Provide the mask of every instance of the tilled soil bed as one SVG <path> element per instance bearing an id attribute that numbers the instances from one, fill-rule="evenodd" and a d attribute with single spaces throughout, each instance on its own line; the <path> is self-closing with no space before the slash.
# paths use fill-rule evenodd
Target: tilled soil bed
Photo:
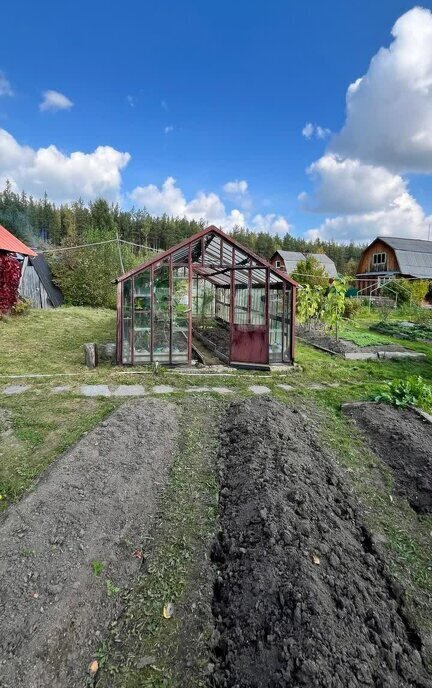
<path id="1" fill-rule="evenodd" d="M 297 335 L 304 341 L 312 345 L 326 349 L 334 353 L 343 355 L 353 353 L 377 353 L 378 351 L 397 352 L 407 352 L 407 349 L 400 345 L 394 344 L 387 344 L 360 346 L 351 341 L 342 339 L 337 339 L 333 336 L 321 330 L 309 330 L 303 327 L 297 327 Z"/>
<path id="2" fill-rule="evenodd" d="M 363 403 L 345 404 L 343 410 L 361 429 L 369 446 L 392 470 L 395 482 L 396 493 L 406 498 L 413 509 L 422 514 L 432 514 L 432 424 L 424 419 L 412 409 L 399 409 L 385 404 Z"/>
<path id="3" fill-rule="evenodd" d="M 111 622 L 119 613 L 121 589 L 130 585 L 140 566 L 139 549 L 149 534 L 156 511 L 158 494 L 166 479 L 176 445 L 177 421 L 176 406 L 165 401 L 148 399 L 125 404 L 54 463 L 31 493 L 6 511 L 0 521 L 0 687 L 5 688 L 46 688 L 50 686 L 76 688 L 85 684 L 86 670 Z"/>
<path id="4" fill-rule="evenodd" d="M 400 586 L 388 578 L 365 527 L 355 499 L 342 474 L 319 445 L 306 414 L 263 397 L 232 403 L 226 417 L 220 456 L 220 536 L 214 548 L 213 557 L 217 567 L 213 607 L 215 622 L 213 688 L 251 688 L 313 686 L 340 688 L 371 686 L 378 688 L 431 687 L 432 681 L 423 664 L 421 640 L 403 615 Z"/>

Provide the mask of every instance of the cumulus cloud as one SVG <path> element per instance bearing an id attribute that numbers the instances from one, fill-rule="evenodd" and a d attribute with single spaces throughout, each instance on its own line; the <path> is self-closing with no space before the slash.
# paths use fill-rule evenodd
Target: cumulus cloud
<path id="1" fill-rule="evenodd" d="M 341 131 L 331 142 L 331 150 L 343 156 L 386 167 L 397 172 L 432 172 L 432 14 L 430 10 L 416 7 L 400 17 L 393 26 L 392 33 L 394 39 L 389 48 L 381 48 L 373 58 L 366 74 L 349 86 L 346 97 L 347 105 L 346 121 Z"/>
<path id="2" fill-rule="evenodd" d="M 152 184 L 145 186 L 136 187 L 130 195 L 134 202 L 146 208 L 151 215 L 159 215 L 165 213 L 172 216 L 185 217 L 190 220 L 203 220 L 208 224 L 213 224 L 228 231 L 237 226 L 248 226 L 259 231 L 269 231 L 273 233 L 286 233 L 290 228 L 286 219 L 275 214 L 248 216 L 238 208 L 234 208 L 229 211 L 219 196 L 213 192 L 207 193 L 199 191 L 191 200 L 187 200 L 182 190 L 177 186 L 176 181 L 173 177 L 168 177 L 159 188 Z"/>
<path id="3" fill-rule="evenodd" d="M 389 48 L 381 48 L 371 61 L 367 73 L 352 83 L 347 90 L 346 120 L 340 132 L 332 138 L 324 155 L 306 170 L 315 185 L 314 193 L 300 193 L 299 200 L 305 210 L 334 214 L 309 232 L 309 236 L 350 240 L 369 240 L 378 234 L 422 237 L 426 239 L 428 218 L 419 204 L 409 191 L 406 179 L 402 175 L 409 172 L 432 173 L 432 13 L 428 10 L 417 7 L 400 16 L 392 30 L 393 40 Z M 304 136 L 314 136 L 314 125 L 305 125 Z"/>
<path id="4" fill-rule="evenodd" d="M 384 168 L 361 163 L 359 160 L 343 159 L 333 154 L 326 154 L 308 167 L 307 172 L 316 184 L 316 188 L 312 197 L 305 193 L 300 194 L 299 198 L 304 209 L 318 212 L 333 213 L 362 213 L 380 209 L 387 206 L 407 191 L 405 180 Z"/>
<path id="5" fill-rule="evenodd" d="M 330 135 L 331 133 L 330 129 L 321 127 L 321 126 L 309 122 L 302 128 L 302 134 L 306 139 L 310 140 L 313 138 L 324 139 Z"/>
<path id="6" fill-rule="evenodd" d="M 322 224 L 306 233 L 307 238 L 313 240 L 317 238 L 326 239 L 334 239 L 346 242 L 354 240 L 367 242 L 379 235 L 428 239 L 427 224 L 432 221 L 432 217 L 426 217 L 422 208 L 410 194 L 405 192 L 385 208 L 361 214 L 349 214 L 326 219 Z"/>
<path id="7" fill-rule="evenodd" d="M 246 194 L 248 189 L 248 184 L 246 180 L 236 180 L 234 181 L 230 181 L 226 183 L 223 187 L 224 191 L 228 194 L 237 195 Z"/>
<path id="8" fill-rule="evenodd" d="M 1 70 L 0 73 L 0 96 L 14 96 L 13 91 L 10 83 L 3 72 Z"/>
<path id="9" fill-rule="evenodd" d="M 50 111 L 67 110 L 73 107 L 73 102 L 67 97 L 63 94 L 57 91 L 53 90 L 47 90 L 42 94 L 43 98 L 39 106 L 39 110 L 43 112 L 46 111 Z"/>
<path id="10" fill-rule="evenodd" d="M 78 151 L 66 155 L 53 145 L 37 149 L 22 145 L 6 130 L 0 128 L 0 180 L 9 179 L 15 188 L 40 197 L 46 191 L 53 201 L 62 202 L 73 200 L 80 196 L 85 200 L 91 200 L 101 195 L 110 200 L 118 200 L 121 183 L 121 171 L 131 159 L 129 153 L 118 151 L 109 146 L 98 146 L 91 154 Z"/>

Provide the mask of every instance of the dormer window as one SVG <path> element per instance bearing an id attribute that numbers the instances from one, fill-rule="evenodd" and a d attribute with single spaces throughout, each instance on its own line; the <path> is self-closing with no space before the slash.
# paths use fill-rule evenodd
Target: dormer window
<path id="1" fill-rule="evenodd" d="M 276 268 L 280 268 L 281 266 L 281 262 L 280 260 L 276 260 L 275 262 L 275 266 Z"/>
<path id="2" fill-rule="evenodd" d="M 382 252 L 378 253 L 374 253 L 372 257 L 372 261 L 373 269 L 376 270 L 382 270 L 386 268 L 386 254 L 385 252 Z"/>

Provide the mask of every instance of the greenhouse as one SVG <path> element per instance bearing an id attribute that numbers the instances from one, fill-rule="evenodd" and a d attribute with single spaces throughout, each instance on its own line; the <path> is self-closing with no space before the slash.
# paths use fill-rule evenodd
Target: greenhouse
<path id="1" fill-rule="evenodd" d="M 172 365 L 191 364 L 194 358 L 200 359 L 203 347 L 214 357 L 234 366 L 267 367 L 271 364 L 292 364 L 294 359 L 295 311 L 296 283 L 286 274 L 278 270 L 214 226 L 209 227 L 118 278 L 117 349 L 118 364 L 132 365 L 157 363 Z"/>

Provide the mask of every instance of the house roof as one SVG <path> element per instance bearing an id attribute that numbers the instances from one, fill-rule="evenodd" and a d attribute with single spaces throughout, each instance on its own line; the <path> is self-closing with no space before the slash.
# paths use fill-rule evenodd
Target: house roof
<path id="1" fill-rule="evenodd" d="M 378 237 L 378 239 L 389 246 L 394 250 L 400 271 L 404 275 L 409 275 L 413 277 L 428 279 L 432 279 L 432 241 L 405 238 L 391 237 Z"/>
<path id="2" fill-rule="evenodd" d="M 294 273 L 298 262 L 304 260 L 308 257 L 312 257 L 320 263 L 326 271 L 329 277 L 333 278 L 337 277 L 337 270 L 333 261 L 327 255 L 318 253 L 308 254 L 303 254 L 302 252 L 278 250 L 274 255 L 279 255 L 283 260 L 285 265 L 285 269 L 288 274 Z"/>
<path id="3" fill-rule="evenodd" d="M 56 285 L 53 284 L 50 268 L 42 252 L 29 257 L 29 262 L 34 268 L 53 306 L 57 307 L 63 304 L 64 300 L 61 292 Z"/>
<path id="4" fill-rule="evenodd" d="M 12 253 L 18 253 L 29 256 L 36 256 L 36 253 L 13 235 L 7 229 L 0 225 L 0 249 Z"/>
<path id="5" fill-rule="evenodd" d="M 141 265 L 118 277 L 117 282 L 123 281 L 152 266 L 158 265 L 168 258 L 172 260 L 173 266 L 177 263 L 187 263 L 190 249 L 194 271 L 217 286 L 230 286 L 231 281 L 230 274 L 232 264 L 233 248 L 235 251 L 235 262 L 237 266 L 244 264 L 246 266 L 250 264 L 259 269 L 252 273 L 252 283 L 260 284 L 264 281 L 263 268 L 268 268 L 270 272 L 270 282 L 275 283 L 282 280 L 296 287 L 297 283 L 284 272 L 277 269 L 268 262 L 244 246 L 215 226 L 212 225 L 162 253 L 158 254 Z M 236 270 L 236 282 L 248 285 L 248 276 L 246 272 L 241 270 Z M 201 261 L 203 247 L 205 258 L 204 265 Z"/>

